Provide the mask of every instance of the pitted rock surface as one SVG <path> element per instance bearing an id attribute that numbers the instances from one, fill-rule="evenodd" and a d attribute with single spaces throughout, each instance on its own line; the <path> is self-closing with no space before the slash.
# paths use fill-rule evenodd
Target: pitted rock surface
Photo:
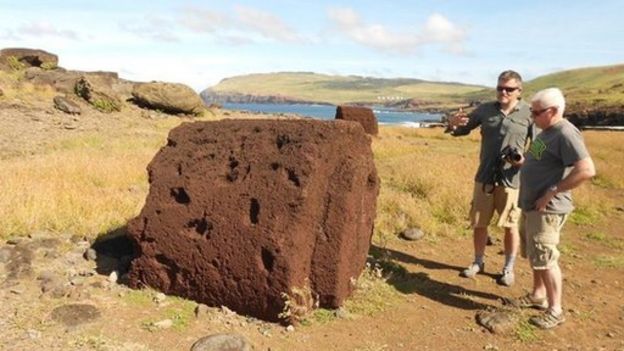
<path id="1" fill-rule="evenodd" d="M 342 121 L 326 121 L 226 120 L 228 121 L 186 123 L 170 132 L 167 146 L 163 147 L 148 166 L 150 191 L 141 214 L 129 223 L 128 232 L 138 251 L 138 258 L 132 262 L 129 278 L 131 287 L 151 286 L 166 293 L 187 297 L 212 306 L 224 305 L 235 311 L 269 320 L 277 320 L 285 305 L 282 293 L 317 296 L 321 307 L 337 308 L 352 291 L 351 279 L 358 277 L 365 263 L 372 233 L 379 183 L 373 160 L 370 139 L 359 124 Z"/>
<path id="2" fill-rule="evenodd" d="M 335 119 L 339 119 L 359 122 L 363 127 L 366 133 L 373 135 L 378 135 L 378 124 L 377 119 L 371 109 L 366 107 L 346 106 L 338 106 L 336 112 Z"/>

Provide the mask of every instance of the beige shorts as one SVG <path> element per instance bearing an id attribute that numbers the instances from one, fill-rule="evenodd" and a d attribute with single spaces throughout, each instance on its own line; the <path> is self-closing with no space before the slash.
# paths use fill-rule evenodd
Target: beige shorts
<path id="1" fill-rule="evenodd" d="M 531 266 L 534 270 L 539 270 L 548 269 L 558 262 L 560 253 L 557 247 L 559 243 L 561 230 L 567 218 L 567 214 L 554 214 L 535 211 L 522 213 L 522 219 L 520 229 L 521 246 L 520 248 L 522 256 L 529 259 Z"/>
<path id="2" fill-rule="evenodd" d="M 518 205 L 518 198 L 519 190 L 515 189 L 498 186 L 494 187 L 492 193 L 488 193 L 488 189 L 483 189 L 483 183 L 475 182 L 473 193 L 473 197 L 470 214 L 470 222 L 472 228 L 486 228 L 489 226 L 495 210 L 499 216 L 496 225 L 499 227 L 510 228 L 517 227 L 519 222 L 521 211 Z"/>

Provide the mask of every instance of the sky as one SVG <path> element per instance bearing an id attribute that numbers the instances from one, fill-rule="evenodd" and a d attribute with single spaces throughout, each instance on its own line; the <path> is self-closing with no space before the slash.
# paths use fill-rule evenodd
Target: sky
<path id="1" fill-rule="evenodd" d="M 414 78 L 437 81 L 447 81 L 494 86 L 498 73 L 509 68 L 518 71 L 526 81 L 542 75 L 568 69 L 624 63 L 624 0 L 581 1 L 575 0 L 473 1 L 459 0 L 363 1 L 245 0 L 184 1 L 163 0 L 101 1 L 80 0 L 32 1 L 0 0 L 0 48 L 21 47 L 41 49 L 59 55 L 59 65 L 68 69 L 94 71 L 98 70 L 118 72 L 121 78 L 137 81 L 167 81 L 187 84 L 198 92 L 232 76 L 255 73 L 304 71 L 335 75 L 352 75 L 388 78 Z"/>

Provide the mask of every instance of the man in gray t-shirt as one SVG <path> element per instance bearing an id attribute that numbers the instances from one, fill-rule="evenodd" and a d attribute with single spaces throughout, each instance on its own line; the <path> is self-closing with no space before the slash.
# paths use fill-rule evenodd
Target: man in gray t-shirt
<path id="1" fill-rule="evenodd" d="M 505 263 L 497 282 L 507 287 L 514 283 L 514 264 L 519 245 L 518 224 L 520 217 L 518 202 L 519 169 L 501 157 L 503 151 L 512 148 L 519 153 L 523 152 L 527 143 L 533 133 L 533 125 L 530 115 L 529 105 L 521 99 L 522 79 L 517 72 L 509 70 L 501 73 L 498 79 L 496 100 L 482 104 L 469 114 L 460 111 L 449 118 L 449 130 L 454 137 L 466 135 L 476 128 L 480 128 L 481 144 L 478 170 L 476 175 L 470 212 L 470 221 L 473 232 L 474 260 L 466 269 L 460 272 L 461 276 L 471 278 L 478 273 L 483 273 L 485 264 L 484 260 L 486 243 L 488 239 L 488 228 L 492 220 L 494 212 L 498 212 L 497 226 L 504 228 L 504 241 Z"/>
<path id="2" fill-rule="evenodd" d="M 528 152 L 517 164 L 522 164 L 520 194 L 520 205 L 523 211 L 521 226 L 521 245 L 523 255 L 529 258 L 533 273 L 534 286 L 531 293 L 512 301 L 519 307 L 535 307 L 547 309 L 545 313 L 531 318 L 529 322 L 543 329 L 552 328 L 564 322 L 561 299 L 562 293 L 562 276 L 558 261 L 560 254 L 557 248 L 560 238 L 560 232 L 568 215 L 573 209 L 570 191 L 595 175 L 595 168 L 587 150 L 579 130 L 562 117 L 565 106 L 565 100 L 560 90 L 555 87 L 537 92 L 531 101 L 531 112 L 536 126 L 542 129 L 532 142 Z"/>

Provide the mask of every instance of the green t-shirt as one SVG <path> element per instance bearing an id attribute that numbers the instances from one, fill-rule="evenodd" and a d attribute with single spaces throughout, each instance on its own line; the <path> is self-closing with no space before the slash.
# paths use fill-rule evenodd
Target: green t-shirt
<path id="1" fill-rule="evenodd" d="M 495 173 L 499 172 L 501 185 L 512 188 L 518 188 L 520 184 L 519 175 L 519 169 L 500 159 L 501 150 L 508 145 L 514 147 L 520 152 L 524 151 L 528 139 L 532 138 L 533 132 L 533 123 L 528 103 L 520 100 L 508 116 L 501 111 L 499 102 L 490 102 L 479 105 L 469 116 L 469 120 L 466 126 L 459 127 L 451 134 L 455 136 L 467 135 L 474 129 L 480 126 L 481 136 L 480 162 L 475 181 L 487 184 L 493 184 Z"/>
<path id="2" fill-rule="evenodd" d="M 521 174 L 520 207 L 526 211 L 535 210 L 535 203 L 541 196 L 547 192 L 549 187 L 555 185 L 569 174 L 574 163 L 589 156 L 580 131 L 565 118 L 538 134 L 525 155 L 526 159 L 523 165 Z M 564 191 L 557 194 L 546 207 L 546 212 L 551 213 L 566 214 L 573 210 L 571 191 Z"/>

